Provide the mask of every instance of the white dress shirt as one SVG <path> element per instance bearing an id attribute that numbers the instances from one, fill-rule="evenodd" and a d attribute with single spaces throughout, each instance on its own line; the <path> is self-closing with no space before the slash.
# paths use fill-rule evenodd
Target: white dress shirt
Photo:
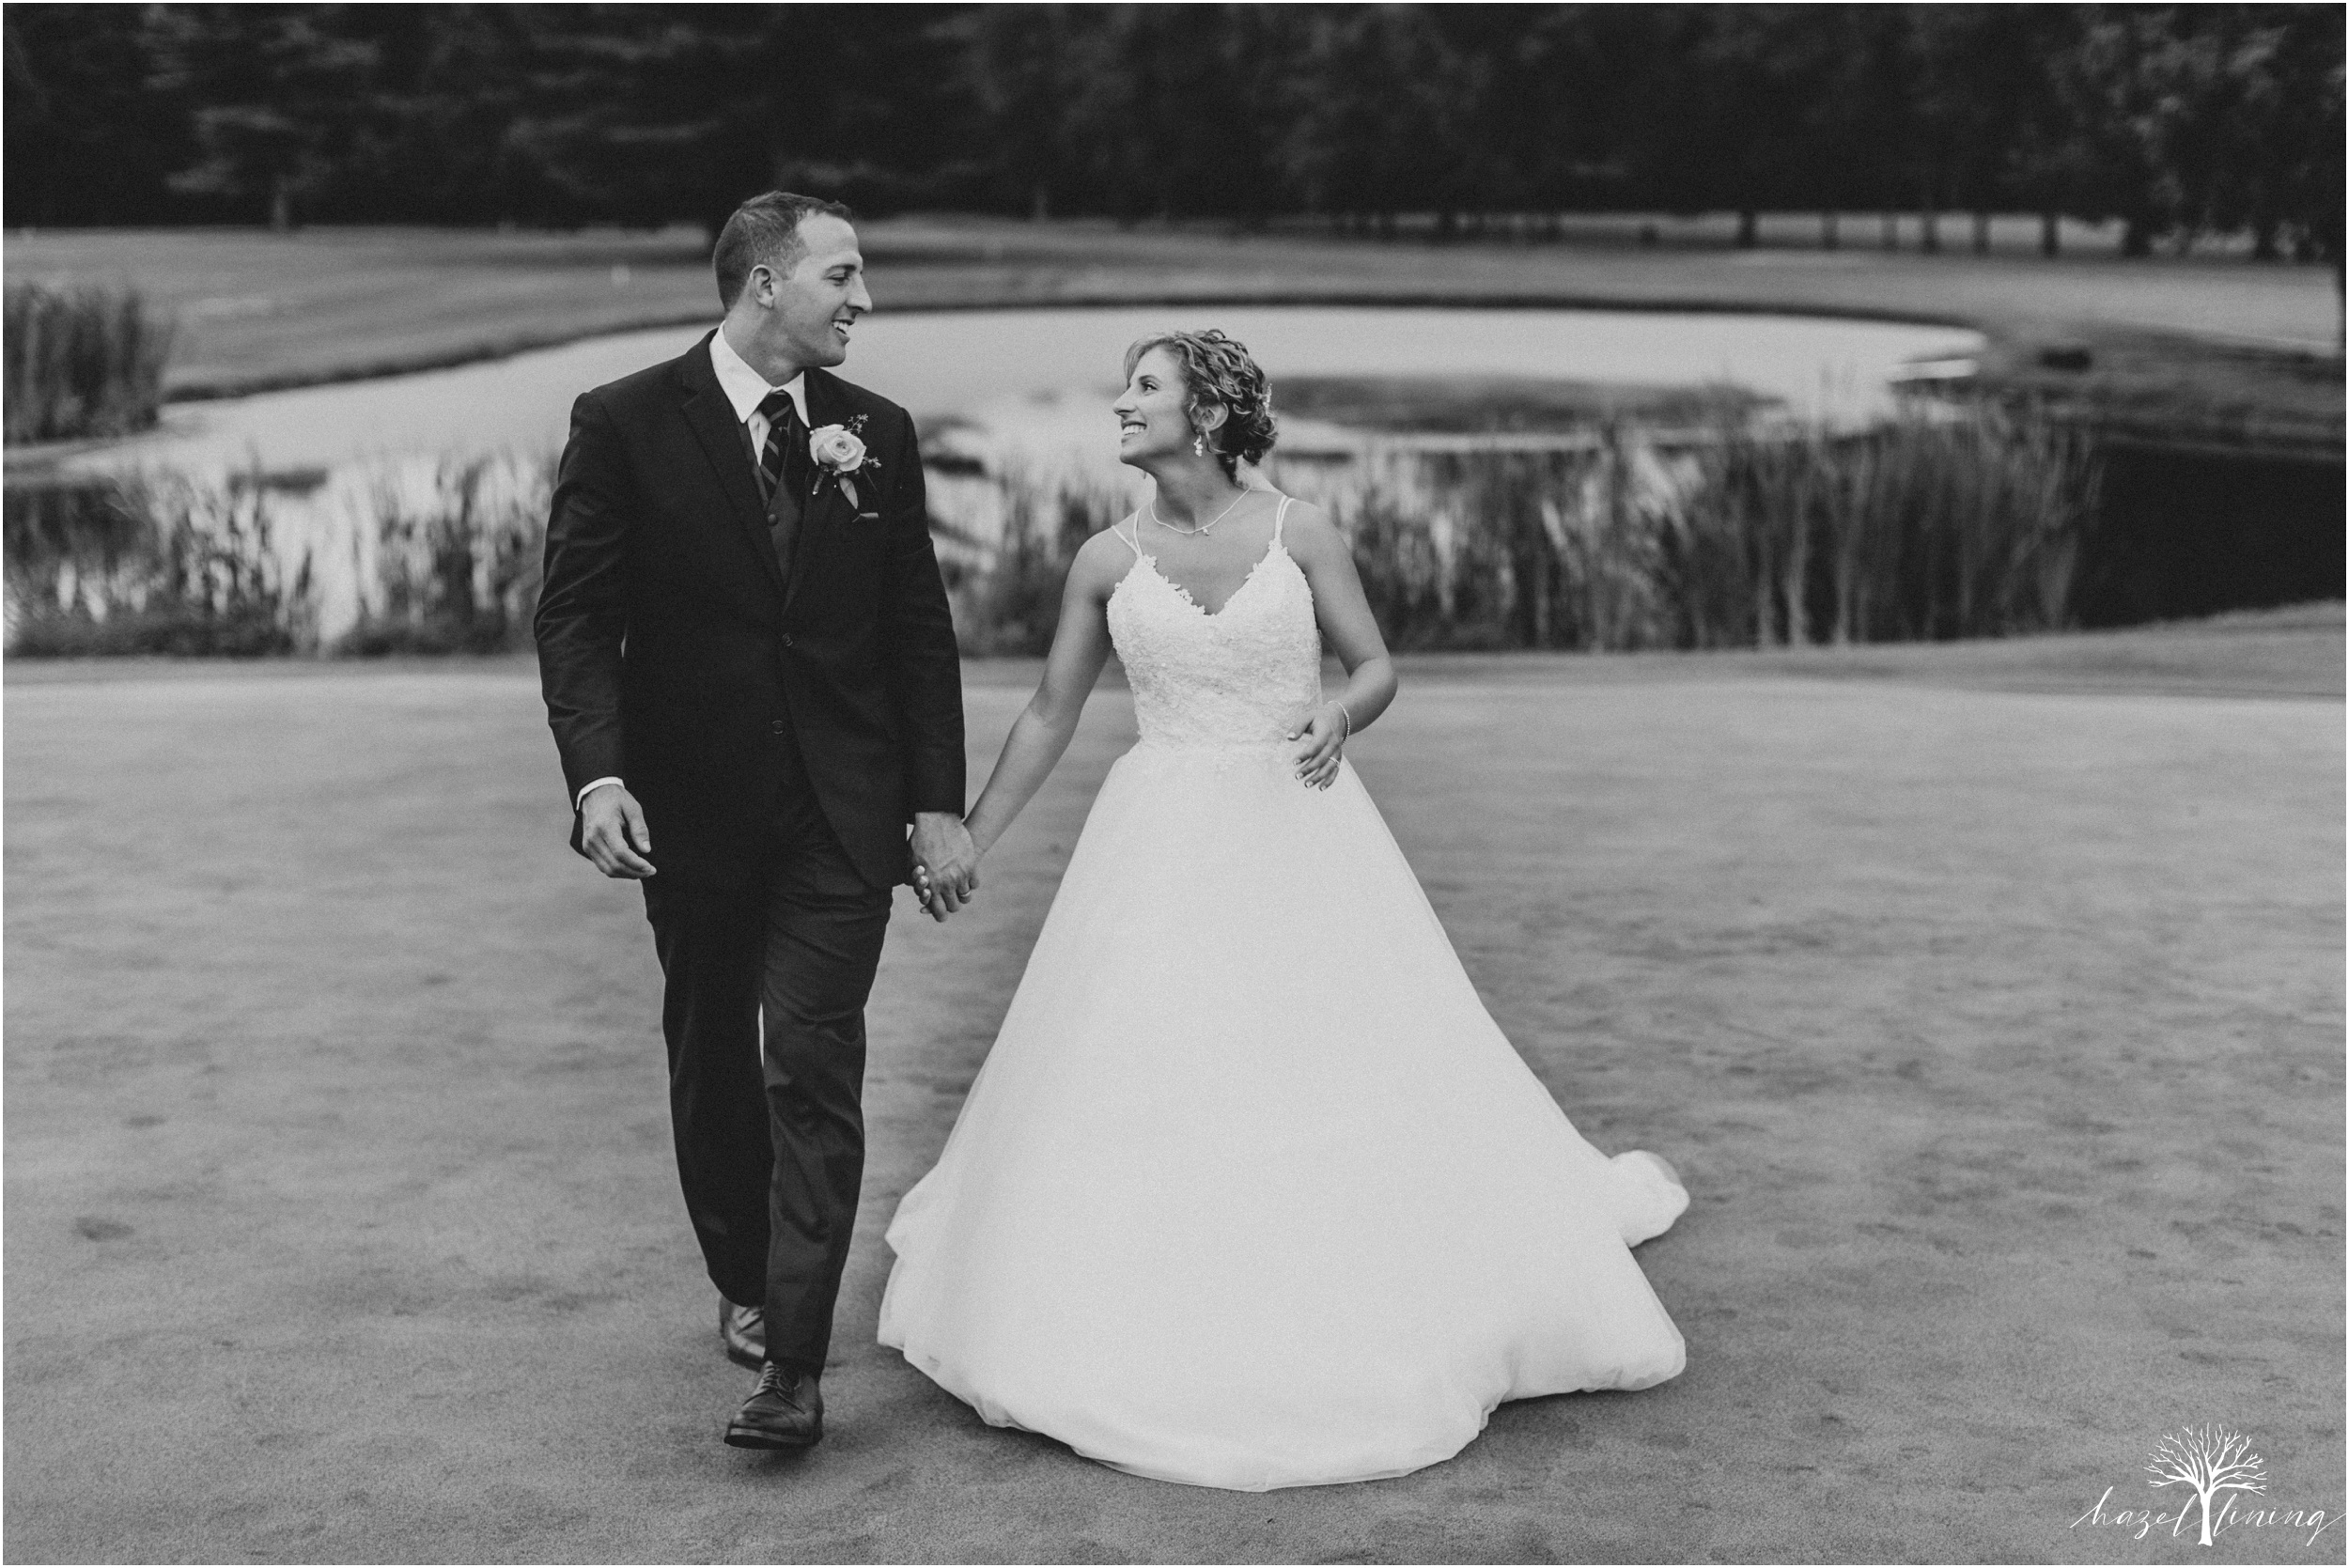
<path id="1" fill-rule="evenodd" d="M 709 353 L 716 378 L 737 418 L 747 429 L 752 453 L 762 453 L 771 424 L 758 407 L 770 392 L 781 390 L 790 396 L 803 427 L 809 426 L 803 371 L 778 388 L 771 386 L 732 349 L 722 327 L 710 338 Z M 575 798 L 575 812 L 582 807 L 588 793 L 607 784 L 623 783 L 620 775 L 600 777 L 583 784 Z"/>
<path id="2" fill-rule="evenodd" d="M 809 425 L 803 371 L 778 388 L 771 386 L 732 349 L 722 329 L 710 340 L 710 357 L 721 389 L 724 392 L 739 421 L 746 426 L 754 452 L 762 452 L 770 425 L 766 416 L 758 411 L 758 405 L 771 391 L 784 391 L 791 397 L 802 425 Z"/>

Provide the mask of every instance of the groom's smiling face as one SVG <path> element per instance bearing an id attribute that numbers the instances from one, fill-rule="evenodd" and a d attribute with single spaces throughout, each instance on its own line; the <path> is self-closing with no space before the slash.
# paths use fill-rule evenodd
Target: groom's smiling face
<path id="1" fill-rule="evenodd" d="M 863 282 L 863 266 L 854 230 L 847 222 L 828 214 L 813 214 L 799 224 L 797 256 L 761 264 L 752 273 L 749 292 L 763 308 L 757 334 L 762 349 L 797 367 L 838 365 L 847 358 L 851 329 L 858 318 L 873 308 Z"/>

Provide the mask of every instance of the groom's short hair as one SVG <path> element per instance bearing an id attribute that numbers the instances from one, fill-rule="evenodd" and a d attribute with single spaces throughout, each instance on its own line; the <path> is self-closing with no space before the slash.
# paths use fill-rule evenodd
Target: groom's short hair
<path id="1" fill-rule="evenodd" d="M 844 204 L 783 191 L 770 191 L 746 200 L 726 220 L 714 245 L 712 260 L 723 308 L 731 309 L 754 267 L 765 263 L 787 273 L 806 253 L 798 236 L 801 225 L 810 215 L 824 214 L 850 222 L 853 212 Z"/>

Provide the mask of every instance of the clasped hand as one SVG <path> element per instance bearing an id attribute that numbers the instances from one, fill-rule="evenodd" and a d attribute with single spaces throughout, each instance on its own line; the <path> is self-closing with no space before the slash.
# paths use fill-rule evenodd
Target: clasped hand
<path id="1" fill-rule="evenodd" d="M 917 813 L 909 848 L 911 862 L 910 879 L 925 910 L 940 923 L 972 900 L 978 886 L 979 853 L 962 819 L 950 813 Z"/>

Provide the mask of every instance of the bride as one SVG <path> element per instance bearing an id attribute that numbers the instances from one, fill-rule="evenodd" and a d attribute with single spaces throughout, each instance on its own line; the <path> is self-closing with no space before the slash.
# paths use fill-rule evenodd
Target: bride
<path id="1" fill-rule="evenodd" d="M 1214 331 L 1160 334 L 1129 348 L 1117 413 L 1121 458 L 1156 481 L 1152 502 L 1077 552 L 1047 669 L 967 823 L 982 853 L 1001 838 L 1061 757 L 1112 646 L 1129 675 L 1141 738 L 1108 772 L 996 1040 L 937 1164 L 898 1205 L 879 1337 L 991 1423 L 1044 1433 L 1105 1464 L 1145 1477 L 1246 1491 L 1397 1476 L 1453 1456 L 1509 1398 L 1658 1384 L 1683 1370 L 1684 1343 L 1628 1250 L 1669 1228 L 1689 1200 L 1669 1164 L 1641 1150 L 1606 1157 L 1581 1138 L 1489 1017 L 1344 750 L 1394 698 L 1397 681 L 1341 536 L 1317 510 L 1237 478 L 1275 439 L 1267 380 L 1239 344 Z M 1324 635 L 1349 674 L 1333 699 L 1321 691 Z M 960 890 L 922 883 L 924 898 L 952 908 Z"/>

